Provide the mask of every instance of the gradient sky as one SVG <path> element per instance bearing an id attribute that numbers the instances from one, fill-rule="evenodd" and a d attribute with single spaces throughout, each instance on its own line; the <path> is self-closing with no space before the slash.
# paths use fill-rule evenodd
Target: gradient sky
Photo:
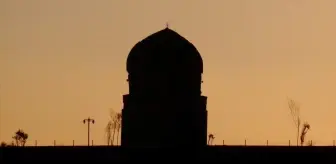
<path id="1" fill-rule="evenodd" d="M 54 139 L 59 144 L 70 145 L 74 139 L 77 144 L 87 144 L 87 127 L 81 121 L 89 116 L 96 120 L 96 124 L 92 126 L 92 138 L 96 144 L 105 144 L 104 129 L 109 118 L 109 107 L 119 112 L 122 107 L 122 95 L 128 93 L 126 65 L 126 59 L 130 50 L 137 42 L 150 34 L 165 28 L 165 24 L 169 21 L 169 26 L 194 44 L 204 59 L 203 94 L 208 96 L 208 131 L 216 136 L 214 143 L 221 144 L 224 139 L 226 144 L 243 144 L 246 138 L 248 144 L 265 144 L 268 138 L 270 144 L 288 144 L 288 140 L 295 142 L 296 131 L 287 106 L 287 95 L 301 104 L 301 118 L 311 124 L 311 130 L 307 135 L 307 139 L 312 140 L 319 145 L 331 144 L 336 137 L 336 104 L 335 100 L 336 90 L 335 64 L 336 58 L 336 32 L 336 0 L 182 0 L 62 0 L 0 0 L 0 141 L 9 142 L 15 131 L 21 128 L 29 134 L 28 145 L 33 145 L 36 139 L 39 145 L 52 145 Z"/>

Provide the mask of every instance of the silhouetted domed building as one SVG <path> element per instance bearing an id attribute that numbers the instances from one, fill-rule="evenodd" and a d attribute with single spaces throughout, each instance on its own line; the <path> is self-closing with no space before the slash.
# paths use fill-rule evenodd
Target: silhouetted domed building
<path id="1" fill-rule="evenodd" d="M 122 111 L 122 128 L 121 145 L 127 147 L 159 147 L 182 146 L 206 146 L 207 142 L 207 114 L 206 105 L 207 97 L 201 95 L 201 88 L 203 68 L 202 58 L 196 48 L 191 43 L 174 31 L 166 28 L 149 36 L 135 45 L 130 52 L 127 61 L 127 65 L 129 88 L 129 94 L 124 95 L 124 107 Z"/>

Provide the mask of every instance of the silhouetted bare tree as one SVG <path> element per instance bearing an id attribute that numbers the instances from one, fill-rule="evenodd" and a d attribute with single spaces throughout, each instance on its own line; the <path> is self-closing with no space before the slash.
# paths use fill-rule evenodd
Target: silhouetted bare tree
<path id="1" fill-rule="evenodd" d="M 117 113 L 116 116 L 116 127 L 115 125 L 117 132 L 117 146 L 119 143 L 119 138 L 121 127 L 122 118 L 122 114 L 121 113 Z"/>
<path id="2" fill-rule="evenodd" d="M 110 145 L 112 140 L 112 133 L 111 135 L 112 127 L 112 123 L 109 121 L 105 129 L 106 134 L 107 136 L 106 135 L 107 139 L 107 144 Z"/>
<path id="3" fill-rule="evenodd" d="M 109 120 L 107 125 L 105 129 L 105 131 L 107 134 L 107 141 L 108 145 L 114 145 L 115 137 L 117 135 L 117 145 L 118 143 L 119 137 L 121 126 L 121 121 L 122 117 L 121 113 L 116 113 L 112 110 L 111 109 L 110 116 L 110 120 Z M 117 131 L 117 134 L 116 133 Z"/>
<path id="4" fill-rule="evenodd" d="M 208 137 L 208 145 L 212 145 L 213 141 L 215 138 L 214 134 L 209 134 Z"/>
<path id="5" fill-rule="evenodd" d="M 28 134 L 23 131 L 24 130 L 19 129 L 12 138 L 15 140 L 16 146 L 25 146 L 26 142 L 28 138 Z"/>
<path id="6" fill-rule="evenodd" d="M 113 109 L 110 109 L 110 118 L 105 129 L 105 130 L 107 137 L 107 144 L 109 145 L 113 145 L 113 138 L 115 130 L 114 123 L 115 111 L 114 113 Z"/>
<path id="7" fill-rule="evenodd" d="M 310 128 L 310 125 L 308 123 L 304 123 L 302 129 L 300 138 L 301 142 L 301 145 L 302 147 L 305 141 L 305 138 L 306 134 Z"/>
<path id="8" fill-rule="evenodd" d="M 301 123 L 300 116 L 300 107 L 294 100 L 290 99 L 288 99 L 288 104 L 291 114 L 292 117 L 295 125 L 297 129 L 297 145 L 298 147 L 299 137 L 299 132 Z"/>

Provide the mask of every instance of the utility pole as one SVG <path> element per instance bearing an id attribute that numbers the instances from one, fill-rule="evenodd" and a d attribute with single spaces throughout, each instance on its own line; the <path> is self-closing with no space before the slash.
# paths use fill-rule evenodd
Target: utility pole
<path id="1" fill-rule="evenodd" d="M 95 120 L 90 118 L 89 116 L 88 118 L 83 120 L 84 125 L 87 121 L 88 127 L 88 146 L 90 146 L 90 123 L 94 124 L 95 122 Z"/>

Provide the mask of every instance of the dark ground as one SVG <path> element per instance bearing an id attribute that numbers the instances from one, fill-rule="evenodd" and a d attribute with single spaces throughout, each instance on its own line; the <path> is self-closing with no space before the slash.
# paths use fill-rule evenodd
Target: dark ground
<path id="1" fill-rule="evenodd" d="M 309 147 L 281 146 L 213 146 L 202 149 L 183 148 L 167 149 L 127 149 L 119 147 L 97 146 L 90 147 L 82 146 L 47 146 L 45 147 L 4 147 L 0 148 L 0 163 L 9 163 L 21 161 L 25 161 L 30 162 L 42 160 L 47 161 L 58 161 L 60 160 L 77 162 L 84 161 L 120 162 L 132 162 L 130 161 L 142 162 L 153 161 L 161 163 L 166 162 L 173 162 L 186 160 L 190 162 L 195 161 L 210 161 L 233 163 L 239 162 L 250 163 L 267 161 L 270 162 L 291 163 L 295 161 L 300 161 L 299 163 L 309 162 L 320 163 L 336 163 L 336 147 L 328 146 L 330 147 L 318 146 Z"/>

